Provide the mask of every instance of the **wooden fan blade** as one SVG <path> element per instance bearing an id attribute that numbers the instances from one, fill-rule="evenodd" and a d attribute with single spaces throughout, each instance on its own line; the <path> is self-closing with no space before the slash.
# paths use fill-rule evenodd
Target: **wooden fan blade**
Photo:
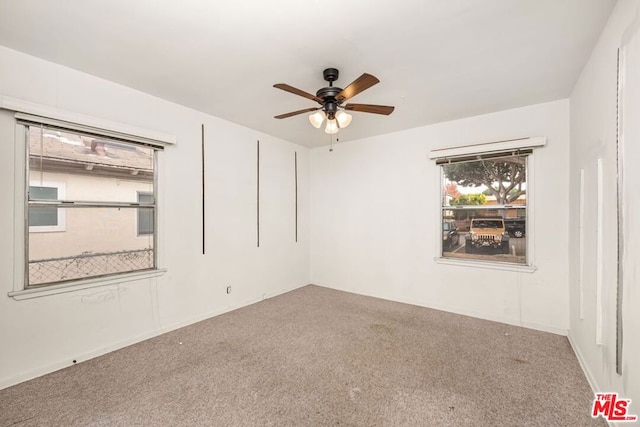
<path id="1" fill-rule="evenodd" d="M 286 84 L 282 83 L 277 83 L 279 84 L 274 84 L 274 87 L 283 90 L 303 97 L 321 103 L 324 101 L 322 99 L 316 96 Z"/>
<path id="2" fill-rule="evenodd" d="M 276 116 L 273 117 L 277 119 L 282 119 L 309 112 L 315 111 L 321 108 L 319 107 L 315 107 L 313 108 L 309 108 L 292 112 L 287 113 Z"/>
<path id="3" fill-rule="evenodd" d="M 384 115 L 389 115 L 393 112 L 395 107 L 391 106 L 387 106 L 366 104 L 347 104 L 344 106 L 345 110 L 350 110 L 360 112 L 372 113 Z"/>
<path id="4" fill-rule="evenodd" d="M 364 73 L 338 94 L 335 98 L 340 102 L 347 100 L 378 83 L 379 81 L 375 76 L 365 73 Z"/>

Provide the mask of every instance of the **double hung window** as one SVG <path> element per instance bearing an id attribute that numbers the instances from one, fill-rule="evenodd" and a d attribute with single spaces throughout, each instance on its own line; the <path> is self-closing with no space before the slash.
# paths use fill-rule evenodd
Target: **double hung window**
<path id="1" fill-rule="evenodd" d="M 440 246 L 440 258 L 480 261 L 532 266 L 532 256 L 530 206 L 532 192 L 530 181 L 533 148 L 546 144 L 546 138 L 527 138 L 520 140 L 514 140 L 431 151 L 431 156 L 439 167 L 441 187 L 440 219 L 443 242 Z"/>
<path id="2" fill-rule="evenodd" d="M 157 269 L 156 254 L 157 177 L 156 156 L 161 147 L 121 138 L 22 119 L 17 122 L 25 127 L 27 169 L 26 173 L 25 270 L 25 288 L 36 287 L 78 280 L 153 269 Z"/>
<path id="3" fill-rule="evenodd" d="M 527 176 L 527 154 L 517 153 L 498 157 L 484 158 L 441 164 L 442 182 L 442 210 L 443 236 L 442 257 L 473 259 L 526 264 Z"/>

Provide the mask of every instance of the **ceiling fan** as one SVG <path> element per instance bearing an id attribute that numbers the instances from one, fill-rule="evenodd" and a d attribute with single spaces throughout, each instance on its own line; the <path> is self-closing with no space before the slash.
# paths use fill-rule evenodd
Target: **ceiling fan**
<path id="1" fill-rule="evenodd" d="M 394 110 L 394 106 L 387 106 L 366 104 L 342 103 L 378 83 L 379 81 L 376 77 L 370 74 L 364 73 L 344 89 L 332 85 L 338 79 L 339 71 L 334 68 L 328 68 L 323 71 L 324 80 L 329 81 L 329 86 L 320 89 L 313 95 L 284 83 L 275 84 L 274 87 L 303 97 L 317 102 L 320 106 L 295 111 L 275 116 L 276 120 L 314 111 L 309 117 L 311 124 L 316 128 L 320 128 L 325 119 L 327 119 L 325 132 L 331 134 L 337 133 L 340 129 L 348 126 L 352 118 L 345 110 L 386 115 L 391 114 Z"/>

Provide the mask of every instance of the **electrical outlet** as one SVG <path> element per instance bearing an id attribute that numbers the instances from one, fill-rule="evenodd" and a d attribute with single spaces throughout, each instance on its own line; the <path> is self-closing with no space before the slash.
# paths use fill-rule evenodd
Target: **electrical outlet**
<path id="1" fill-rule="evenodd" d="M 230 294 L 231 292 L 231 286 L 227 286 L 226 291 L 227 294 Z"/>

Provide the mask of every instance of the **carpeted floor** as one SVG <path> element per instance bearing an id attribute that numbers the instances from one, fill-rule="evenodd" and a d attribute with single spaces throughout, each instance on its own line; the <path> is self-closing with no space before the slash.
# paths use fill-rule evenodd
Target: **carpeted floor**
<path id="1" fill-rule="evenodd" d="M 0 426 L 330 426 L 573 426 L 606 425 L 602 420 L 589 417 L 593 395 L 566 337 L 313 286 L 309 286 L 163 335 L 4 390 L 0 390 Z"/>

